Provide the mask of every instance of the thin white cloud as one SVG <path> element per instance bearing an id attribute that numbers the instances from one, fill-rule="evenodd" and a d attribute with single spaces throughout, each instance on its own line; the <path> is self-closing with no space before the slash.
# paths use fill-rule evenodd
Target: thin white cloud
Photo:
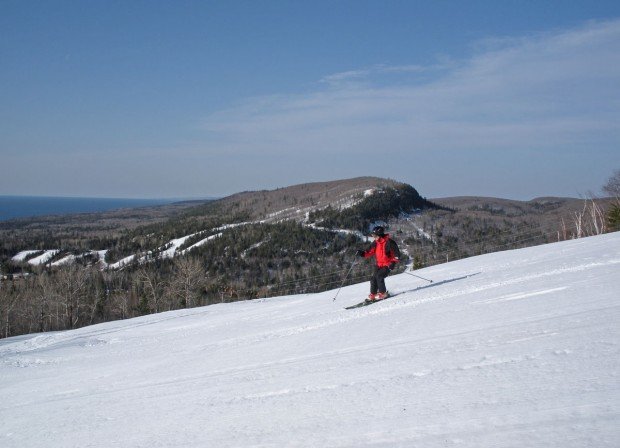
<path id="1" fill-rule="evenodd" d="M 379 64 L 372 67 L 364 69 L 347 71 L 328 75 L 321 79 L 320 83 L 339 86 L 343 84 L 343 83 L 365 81 L 374 76 L 378 76 L 388 74 L 395 74 L 420 73 L 429 71 L 431 69 L 437 69 L 439 66 L 427 67 L 420 65 L 413 65 L 391 66 L 383 64 Z"/>
<path id="2" fill-rule="evenodd" d="M 207 145 L 243 153 L 266 152 L 275 154 L 298 150 L 314 151 L 318 154 L 334 151 L 369 153 L 379 147 L 395 152 L 450 149 L 553 150 L 595 142 L 599 145 L 617 144 L 620 140 L 620 50 L 620 20 L 604 22 L 591 22 L 580 28 L 515 39 L 495 40 L 492 45 L 487 43 L 472 56 L 459 64 L 439 65 L 427 68 L 414 65 L 392 66 L 382 65 L 325 76 L 321 81 L 329 86 L 311 92 L 248 99 L 245 103 L 209 116 L 203 124 L 211 139 Z M 412 74 L 413 78 L 389 82 L 389 73 Z M 418 79 L 415 75 L 432 72 L 432 79 Z"/>

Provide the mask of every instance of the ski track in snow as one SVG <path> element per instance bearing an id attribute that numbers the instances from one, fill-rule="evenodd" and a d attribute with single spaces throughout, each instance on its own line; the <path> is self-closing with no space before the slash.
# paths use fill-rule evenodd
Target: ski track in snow
<path id="1" fill-rule="evenodd" d="M 159 314 L 61 332 L 21 336 L 0 341 L 0 447 L 170 447 L 277 447 L 281 446 L 334 447 L 617 447 L 620 440 L 620 304 L 618 300 L 620 261 L 620 232 L 598 237 L 482 256 L 425 269 L 419 274 L 435 280 L 431 285 L 404 273 L 386 279 L 394 297 L 369 307 L 343 310 L 367 295 L 367 283 L 344 287 L 334 303 L 335 291 L 234 303 Z"/>

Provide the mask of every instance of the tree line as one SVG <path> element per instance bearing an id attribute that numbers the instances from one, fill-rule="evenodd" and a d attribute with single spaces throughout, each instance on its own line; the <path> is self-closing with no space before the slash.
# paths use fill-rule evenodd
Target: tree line
<path id="1" fill-rule="evenodd" d="M 255 224 L 229 229 L 219 237 L 185 255 L 169 259 L 154 257 L 142 263 L 136 261 L 119 270 L 103 270 L 93 259 L 81 258 L 69 266 L 57 267 L 29 267 L 33 275 L 0 282 L 0 335 L 4 337 L 27 333 L 71 329 L 102 322 L 183 308 L 208 305 L 214 303 L 251 299 L 289 293 L 315 292 L 325 289 L 340 281 L 344 269 L 359 242 L 356 237 L 310 228 L 294 222 L 285 222 L 276 224 Z"/>

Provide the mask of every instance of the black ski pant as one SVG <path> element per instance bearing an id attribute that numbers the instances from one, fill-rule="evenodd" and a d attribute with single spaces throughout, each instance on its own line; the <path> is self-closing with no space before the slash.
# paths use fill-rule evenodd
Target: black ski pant
<path id="1" fill-rule="evenodd" d="M 385 293 L 386 291 L 385 279 L 389 274 L 391 270 L 387 267 L 381 267 L 375 266 L 373 274 L 370 280 L 370 294 Z"/>

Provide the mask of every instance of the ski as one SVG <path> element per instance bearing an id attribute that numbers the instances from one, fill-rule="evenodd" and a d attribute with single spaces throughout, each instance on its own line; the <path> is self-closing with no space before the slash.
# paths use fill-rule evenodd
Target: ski
<path id="1" fill-rule="evenodd" d="M 372 301 L 368 301 L 366 300 L 357 304 L 347 307 L 344 308 L 347 309 L 351 309 L 363 307 L 377 303 L 390 298 L 394 296 L 389 296 L 383 299 L 379 299 Z"/>

